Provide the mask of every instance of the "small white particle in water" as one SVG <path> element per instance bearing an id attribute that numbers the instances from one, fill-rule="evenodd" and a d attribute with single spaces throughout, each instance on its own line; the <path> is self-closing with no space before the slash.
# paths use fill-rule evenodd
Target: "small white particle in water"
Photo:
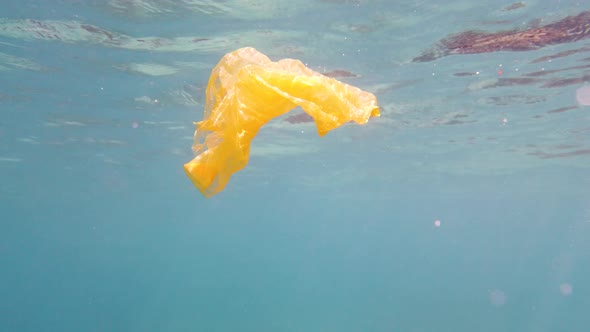
<path id="1" fill-rule="evenodd" d="M 507 296 L 503 291 L 499 290 L 495 289 L 497 290 L 492 290 L 489 294 L 489 299 L 491 303 L 495 306 L 503 306 L 507 301 Z"/>
<path id="2" fill-rule="evenodd" d="M 586 85 L 581 87 L 576 90 L 576 99 L 578 103 L 582 106 L 590 106 L 590 85 Z"/>
<path id="3" fill-rule="evenodd" d="M 439 220 L 435 220 L 434 222 L 434 226 L 436 227 L 440 227 L 441 225 L 441 221 Z"/>
<path id="4" fill-rule="evenodd" d="M 478 71 L 477 70 L 475 74 L 478 75 L 481 73 Z"/>
<path id="5" fill-rule="evenodd" d="M 573 291 L 573 287 L 571 284 L 567 283 L 562 283 L 560 286 L 560 291 L 562 295 L 567 296 L 571 295 Z"/>

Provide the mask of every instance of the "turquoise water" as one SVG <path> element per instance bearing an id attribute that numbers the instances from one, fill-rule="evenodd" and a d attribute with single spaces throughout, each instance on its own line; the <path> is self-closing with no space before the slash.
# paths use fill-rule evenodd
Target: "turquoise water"
<path id="1" fill-rule="evenodd" d="M 589 39 L 560 43 L 529 51 L 451 55 L 427 62 L 411 61 L 448 35 L 474 29 L 492 32 L 541 26 L 589 9 L 585 1 L 527 2 L 419 1 L 238 1 L 184 0 L 38 1 L 0 2 L 0 252 L 0 331 L 252 331 L 341 331 L 587 331 L 590 320 L 590 108 L 587 103 Z M 234 175 L 224 191 L 206 200 L 183 173 L 182 165 L 192 159 L 193 122 L 202 119 L 205 88 L 211 70 L 224 54 L 245 46 L 253 46 L 273 59 L 296 58 L 318 72 L 347 71 L 340 80 L 376 94 L 383 114 L 364 125 L 347 125 L 319 138 L 312 122 L 293 124 L 280 117 L 265 126 L 253 142 L 249 166 Z M 573 83 L 550 88 L 546 84 L 572 78 Z M 524 77 L 539 79 L 525 84 Z"/>

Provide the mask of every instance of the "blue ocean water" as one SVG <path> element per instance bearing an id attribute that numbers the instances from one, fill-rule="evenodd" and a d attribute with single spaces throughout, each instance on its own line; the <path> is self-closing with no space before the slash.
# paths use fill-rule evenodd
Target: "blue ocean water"
<path id="1" fill-rule="evenodd" d="M 473 29 L 490 32 L 537 28 L 590 9 L 586 1 L 520 2 L 323 0 L 237 1 L 188 0 L 32 1 L 0 2 L 0 236 L 0 331 L 203 331 L 288 332 L 371 331 L 587 331 L 590 300 L 590 111 L 588 91 L 590 46 L 588 39 L 556 43 L 530 51 L 505 51 L 447 55 L 425 63 L 412 60 L 450 35 Z M 253 46 L 273 59 L 295 58 L 321 73 L 340 72 L 338 79 L 376 94 L 383 115 L 362 126 L 349 124 L 319 138 L 313 123 L 290 123 L 284 116 L 266 125 L 253 142 L 249 166 L 234 175 L 224 191 L 206 200 L 185 176 L 182 165 L 192 159 L 193 122 L 202 119 L 207 79 L 222 55 L 244 46 Z"/>

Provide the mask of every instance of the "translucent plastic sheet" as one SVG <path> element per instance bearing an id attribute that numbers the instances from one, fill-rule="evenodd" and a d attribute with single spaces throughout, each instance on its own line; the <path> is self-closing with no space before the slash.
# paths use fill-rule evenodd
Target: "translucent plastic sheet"
<path id="1" fill-rule="evenodd" d="M 370 117 L 375 117 L 380 115 L 376 97 L 372 94 L 312 71 L 297 60 L 285 59 L 275 62 L 253 48 L 242 48 L 225 55 L 211 73 L 206 92 L 206 106 L 203 120 L 196 124 L 193 149 L 196 158 L 184 165 L 187 175 L 204 196 L 210 197 L 222 191 L 233 174 L 246 166 L 249 159 L 251 141 L 265 123 L 299 106 L 314 119 L 320 137 L 351 120 L 364 125 Z"/>

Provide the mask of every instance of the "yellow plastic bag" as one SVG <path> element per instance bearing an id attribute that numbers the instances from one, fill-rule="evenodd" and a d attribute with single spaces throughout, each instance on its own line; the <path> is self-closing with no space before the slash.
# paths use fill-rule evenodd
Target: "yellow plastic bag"
<path id="1" fill-rule="evenodd" d="M 203 120 L 196 124 L 193 149 L 196 158 L 184 165 L 185 171 L 195 186 L 208 198 L 223 190 L 232 174 L 244 168 L 248 164 L 251 141 L 265 123 L 299 106 L 314 119 L 320 136 L 350 121 L 365 124 L 370 117 L 380 116 L 375 95 L 320 74 L 307 68 L 299 60 L 285 59 L 275 62 L 253 48 L 242 48 L 225 55 L 211 73 L 206 92 L 206 106 Z"/>

